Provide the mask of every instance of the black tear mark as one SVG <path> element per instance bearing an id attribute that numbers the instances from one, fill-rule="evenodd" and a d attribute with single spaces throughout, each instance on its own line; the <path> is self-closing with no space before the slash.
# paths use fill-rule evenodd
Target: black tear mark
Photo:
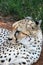
<path id="1" fill-rule="evenodd" d="M 17 30 L 16 31 L 14 35 L 16 39 L 16 42 L 18 42 L 17 39 L 17 34 L 19 34 L 21 32 Z"/>

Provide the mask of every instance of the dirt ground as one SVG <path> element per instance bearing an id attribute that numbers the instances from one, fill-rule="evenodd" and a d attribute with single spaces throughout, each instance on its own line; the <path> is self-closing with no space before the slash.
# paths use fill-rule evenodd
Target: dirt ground
<path id="1" fill-rule="evenodd" d="M 4 18 L 0 17 L 0 27 L 8 28 L 6 29 L 12 30 L 11 25 L 12 27 L 12 25 L 15 21 L 13 18 L 9 17 Z M 38 59 L 37 63 L 33 64 L 34 65 L 43 65 L 43 44 L 42 46 L 42 50 L 39 60 Z M 4 23 L 3 24 L 3 22 L 4 22 Z"/>

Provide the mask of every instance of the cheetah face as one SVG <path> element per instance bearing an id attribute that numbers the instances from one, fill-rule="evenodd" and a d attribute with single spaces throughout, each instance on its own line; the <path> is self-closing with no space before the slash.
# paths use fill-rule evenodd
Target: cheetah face
<path id="1" fill-rule="evenodd" d="M 16 37 L 16 40 L 20 39 L 20 40 L 26 36 L 32 36 L 36 37 L 37 33 L 40 28 L 41 19 L 38 23 L 36 20 L 36 23 L 32 20 L 28 18 L 18 21 L 12 25 L 13 31 L 11 35 L 9 36 L 15 40 Z M 39 24 L 39 22 L 40 22 L 40 23 Z"/>
<path id="2" fill-rule="evenodd" d="M 10 36 L 9 35 L 9 39 L 10 37 L 14 40 L 21 40 L 23 38 L 27 36 L 32 36 L 36 37 L 37 33 L 40 28 L 41 20 L 38 22 L 36 21 L 35 23 L 32 19 L 26 18 L 25 19 L 18 21 L 12 25 L 12 29 L 13 27 L 12 31 L 13 30 Z M 14 41 L 14 42 L 15 42 L 16 41 Z"/>

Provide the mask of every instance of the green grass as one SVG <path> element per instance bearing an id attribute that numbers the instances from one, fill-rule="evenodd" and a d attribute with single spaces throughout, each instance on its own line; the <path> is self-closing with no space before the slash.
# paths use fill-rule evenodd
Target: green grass
<path id="1" fill-rule="evenodd" d="M 43 0 L 0 0 L 0 12 L 3 16 L 12 15 L 14 16 L 18 16 L 19 19 L 21 19 L 27 16 L 30 16 L 34 18 L 32 19 L 38 19 L 36 20 L 42 19 L 42 23 L 41 27 L 43 31 Z"/>

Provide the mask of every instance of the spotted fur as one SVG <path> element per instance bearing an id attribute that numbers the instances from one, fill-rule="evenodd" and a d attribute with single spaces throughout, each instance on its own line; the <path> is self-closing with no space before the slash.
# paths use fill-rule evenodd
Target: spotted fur
<path id="1" fill-rule="evenodd" d="M 0 29 L 2 32 L 0 32 L 1 37 L 0 38 L 1 40 L 0 43 L 1 41 L 0 46 L 0 65 L 30 65 L 36 62 L 37 62 L 37 61 L 39 58 L 41 53 L 42 45 L 42 32 L 39 26 L 39 24 L 38 26 L 35 22 L 28 18 L 21 20 L 13 24 L 13 30 L 11 32 L 5 29 L 0 28 Z M 1 35 L 2 33 L 3 35 Z M 2 36 L 4 35 L 4 37 Z M 4 43 L 3 41 L 4 39 Z M 4 31 L 2 31 L 2 30 L 3 30 Z M 3 39 L 3 40 L 2 41 L 2 39 Z"/>

